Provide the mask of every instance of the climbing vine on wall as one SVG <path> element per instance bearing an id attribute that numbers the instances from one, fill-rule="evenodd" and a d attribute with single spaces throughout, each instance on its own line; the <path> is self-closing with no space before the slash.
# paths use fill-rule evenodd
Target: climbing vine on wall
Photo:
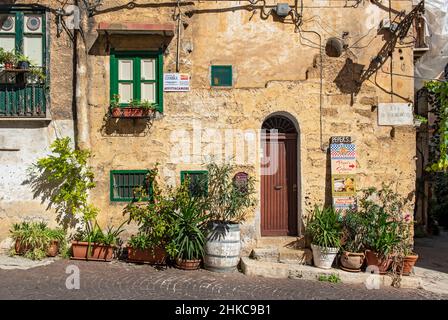
<path id="1" fill-rule="evenodd" d="M 431 172 L 448 172 L 448 82 L 432 81 L 426 84 L 426 87 L 430 93 L 434 94 L 436 99 L 433 111 L 436 115 L 438 119 L 436 123 L 436 142 L 438 146 L 434 161 L 428 166 L 427 170 Z"/>

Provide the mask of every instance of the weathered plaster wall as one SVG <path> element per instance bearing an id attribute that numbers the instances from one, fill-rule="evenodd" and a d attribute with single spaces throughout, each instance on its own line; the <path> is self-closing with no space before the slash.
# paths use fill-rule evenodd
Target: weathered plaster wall
<path id="1" fill-rule="evenodd" d="M 224 9 L 248 3 L 197 2 L 182 9 L 190 12 L 186 21 L 188 25 L 182 32 L 181 72 L 191 73 L 192 81 L 191 91 L 186 93 L 164 93 L 164 113 L 150 123 L 140 120 L 115 120 L 106 117 L 109 104 L 109 56 L 107 52 L 107 39 L 97 35 L 96 26 L 100 21 L 162 23 L 172 22 L 173 6 L 156 8 L 142 5 L 133 9 L 105 10 L 89 21 L 89 29 L 86 33 L 89 52 L 88 70 L 90 87 L 88 95 L 91 142 L 94 155 L 92 163 L 96 173 L 97 187 L 91 194 L 92 201 L 101 209 L 100 222 L 104 224 L 121 222 L 124 203 L 111 203 L 109 199 L 109 170 L 151 168 L 156 162 L 160 163 L 161 177 L 168 183 L 179 183 L 181 170 L 200 169 L 203 161 L 199 149 L 180 147 L 175 137 L 185 131 L 189 140 L 194 138 L 194 127 L 217 129 L 222 136 L 227 129 L 258 130 L 266 117 L 275 112 L 289 113 L 300 126 L 301 212 L 304 216 L 315 203 L 322 203 L 329 200 L 329 164 L 327 153 L 321 149 L 320 116 L 322 112 L 323 148 L 328 147 L 329 137 L 336 135 L 351 135 L 357 146 L 359 167 L 359 187 L 378 186 L 383 182 L 398 182 L 398 191 L 406 196 L 414 190 L 415 170 L 415 132 L 413 128 L 378 127 L 376 111 L 371 108 L 379 102 L 397 102 L 413 98 L 413 83 L 411 78 L 394 76 L 392 80 L 393 91 L 400 96 L 388 94 L 391 89 L 390 66 L 395 73 L 413 75 L 412 48 L 404 45 L 393 52 L 393 65 L 387 64 L 356 91 L 351 67 L 367 66 L 384 44 L 387 37 L 376 32 L 381 18 L 390 16 L 388 11 L 364 1 L 356 8 L 342 8 L 339 2 L 305 1 L 303 30 L 315 31 L 321 35 L 323 43 L 331 36 L 341 37 L 346 30 L 349 49 L 341 58 L 324 57 L 322 111 L 320 108 L 320 90 L 319 37 L 309 32 L 295 33 L 289 17 L 284 22 L 272 16 L 264 20 L 260 16 L 260 8 L 254 11 L 243 9 Z M 152 50 L 166 44 L 164 72 L 175 72 L 176 37 L 169 39 L 141 36 L 109 36 L 109 47 L 122 50 L 143 49 Z M 235 84 L 234 89 L 210 89 L 210 65 L 218 63 L 233 64 Z M 249 215 L 243 230 L 243 236 L 248 248 L 254 243 L 253 239 L 259 236 L 260 207 L 256 207 Z M 207 133 L 202 132 L 202 148 L 224 148 L 225 142 L 208 143 Z M 243 167 L 259 180 L 259 162 L 256 156 L 256 161 Z M 393 8 L 409 10 L 412 1 L 392 1 Z M 128 1 L 110 0 L 101 9 L 111 8 L 128 3 Z M 192 158 L 188 163 L 181 162 L 177 157 L 184 152 Z M 61 79 L 61 83 L 67 84 L 67 79 Z"/>
<path id="2" fill-rule="evenodd" d="M 44 220 L 55 226 L 55 214 L 46 210 L 47 204 L 41 204 L 40 198 L 35 198 L 31 188 L 27 181 L 29 177 L 26 171 L 33 162 L 49 153 L 49 146 L 56 137 L 74 136 L 72 105 L 72 54 L 73 46 L 67 34 L 62 34 L 60 38 L 56 37 L 55 17 L 50 12 L 47 17 L 49 19 L 51 28 L 49 28 L 50 40 L 49 90 L 50 96 L 48 117 L 51 121 L 15 119 L 0 119 L 0 250 L 9 247 L 9 242 L 6 238 L 12 223 L 18 222 L 24 219 L 33 219 Z M 15 3 L 36 3 L 36 1 L 17 1 Z M 51 1 L 41 2 L 37 1 L 40 4 L 47 4 Z"/>

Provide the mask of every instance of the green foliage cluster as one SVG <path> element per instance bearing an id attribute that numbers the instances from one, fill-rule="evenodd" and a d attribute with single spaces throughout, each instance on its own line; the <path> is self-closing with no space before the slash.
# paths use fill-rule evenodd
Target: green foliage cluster
<path id="1" fill-rule="evenodd" d="M 52 241 L 57 241 L 62 245 L 66 240 L 66 234 L 64 230 L 60 228 L 53 229 L 48 227 L 46 223 L 42 222 L 28 222 L 24 221 L 24 222 L 13 224 L 10 234 L 14 241 L 18 242 L 20 246 L 24 249 L 23 255 L 29 259 L 40 260 L 46 257 L 46 252 Z"/>
<path id="2" fill-rule="evenodd" d="M 437 117 L 436 128 L 437 137 L 435 137 L 437 141 L 438 147 L 434 162 L 426 170 L 433 172 L 448 172 L 448 81 L 432 81 L 425 84 L 426 89 L 431 93 L 435 94 L 436 98 L 436 107 L 431 111 L 435 113 Z"/>
<path id="3" fill-rule="evenodd" d="M 129 107 L 134 108 L 139 108 L 145 110 L 155 111 L 157 107 L 157 103 L 148 101 L 149 100 L 144 100 L 142 101 L 138 99 L 132 99 L 129 103 Z M 119 104 L 120 99 L 120 95 L 115 93 L 112 97 L 111 102 L 110 101 L 111 108 L 116 108 L 120 107 L 120 102 Z"/>
<path id="4" fill-rule="evenodd" d="M 88 203 L 88 192 L 95 187 L 93 169 L 87 164 L 91 154 L 88 150 L 75 149 L 71 147 L 71 139 L 68 137 L 56 139 L 50 146 L 52 154 L 46 157 L 41 158 L 31 167 L 30 174 L 32 181 L 33 188 L 36 190 L 42 189 L 42 184 L 46 184 L 51 191 L 47 194 L 50 205 L 54 207 L 62 221 L 76 221 L 81 217 L 82 222 L 92 225 L 98 213 L 98 209 Z"/>
<path id="5" fill-rule="evenodd" d="M 332 207 L 319 208 L 316 204 L 314 210 L 308 219 L 306 231 L 310 237 L 313 244 L 326 248 L 339 248 L 341 245 L 341 239 L 343 234 L 343 230 L 341 221 L 342 217 L 341 214 Z"/>
<path id="6" fill-rule="evenodd" d="M 232 174 L 235 174 L 235 168 L 231 164 L 225 163 L 221 165 L 212 162 L 207 165 L 208 177 L 208 193 L 205 200 L 205 207 L 209 212 L 211 220 L 226 223 L 239 223 L 245 221 L 246 214 L 248 208 L 252 207 L 256 204 L 255 193 L 255 180 L 251 177 L 248 178 L 247 187 L 242 188 L 235 184 Z"/>
<path id="7" fill-rule="evenodd" d="M 33 75 L 35 76 L 42 81 L 45 81 L 46 76 L 45 75 L 42 69 L 33 63 L 28 57 L 21 53 L 15 50 L 11 51 L 7 51 L 2 48 L 0 48 L 0 64 L 10 63 L 14 65 L 15 67 L 20 62 L 28 62 L 29 64 L 29 72 Z"/>
<path id="8" fill-rule="evenodd" d="M 332 274 L 328 275 L 326 274 L 322 274 L 318 276 L 318 281 L 334 283 L 340 283 L 342 282 L 338 274 Z"/>

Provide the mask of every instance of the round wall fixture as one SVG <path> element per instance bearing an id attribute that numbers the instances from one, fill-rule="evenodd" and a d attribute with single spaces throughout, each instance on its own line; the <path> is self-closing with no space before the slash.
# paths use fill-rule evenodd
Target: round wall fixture
<path id="1" fill-rule="evenodd" d="M 37 31 L 40 27 L 41 23 L 39 17 L 29 16 L 27 22 L 27 28 L 31 31 Z"/>
<path id="2" fill-rule="evenodd" d="M 344 46 L 342 41 L 340 39 L 332 37 L 328 39 L 326 44 L 325 51 L 328 56 L 333 57 L 339 57 L 342 55 L 343 49 Z"/>
<path id="3" fill-rule="evenodd" d="M 4 17 L 0 17 L 0 23 L 2 32 L 3 31 L 10 31 L 13 29 L 14 25 L 14 19 L 10 16 L 2 16 Z"/>

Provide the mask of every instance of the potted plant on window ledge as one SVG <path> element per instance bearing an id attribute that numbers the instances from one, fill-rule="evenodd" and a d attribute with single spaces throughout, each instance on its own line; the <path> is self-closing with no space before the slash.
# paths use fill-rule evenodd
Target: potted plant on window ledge
<path id="1" fill-rule="evenodd" d="M 128 106 L 120 106 L 119 100 L 121 96 L 115 94 L 111 102 L 111 112 L 113 117 L 122 118 L 137 118 L 148 117 L 152 115 L 156 110 L 157 104 L 146 100 L 142 101 L 135 99 L 133 99 L 130 101 Z"/>

